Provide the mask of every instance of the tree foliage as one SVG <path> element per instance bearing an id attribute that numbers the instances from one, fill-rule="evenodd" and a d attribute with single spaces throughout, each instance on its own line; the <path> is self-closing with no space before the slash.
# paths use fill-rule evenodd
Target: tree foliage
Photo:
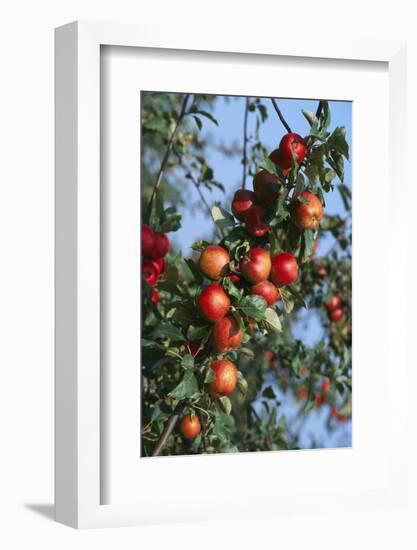
<path id="1" fill-rule="evenodd" d="M 243 332 L 243 340 L 239 348 L 223 354 L 215 353 L 212 342 L 213 324 L 204 320 L 197 303 L 198 294 L 209 282 L 198 266 L 199 255 L 210 243 L 202 240 L 189 244 L 192 254 L 186 258 L 172 249 L 156 286 L 159 297 L 157 305 L 152 302 L 152 287 L 143 281 L 141 350 L 142 432 L 142 456 L 151 456 L 165 433 L 170 418 L 178 419 L 160 451 L 164 455 L 292 449 L 299 448 L 302 425 L 315 410 L 326 410 L 326 430 L 335 430 L 351 417 L 352 370 L 351 363 L 351 195 L 349 186 L 344 182 L 344 161 L 350 158 L 344 127 L 331 128 L 331 113 L 328 101 L 321 101 L 316 113 L 302 111 L 310 126 L 310 132 L 304 139 L 307 154 L 299 165 L 294 154 L 290 169 L 286 172 L 270 159 L 260 139 L 260 129 L 267 117 L 266 100 L 254 98 L 247 101 L 247 116 L 256 117 L 255 130 L 243 143 L 247 151 L 245 166 L 249 178 L 263 169 L 281 180 L 278 199 L 265 206 L 265 222 L 270 228 L 263 237 L 251 237 L 245 224 L 236 219 L 225 201 L 212 203 L 209 192 L 214 188 L 224 191 L 226 186 L 216 179 L 213 167 L 207 163 L 206 148 L 215 146 L 202 133 L 203 125 L 220 124 L 214 117 L 216 96 L 190 96 L 184 118 L 175 133 L 174 146 L 164 169 L 163 179 L 153 202 L 149 222 L 155 230 L 166 233 L 178 230 L 190 185 L 198 191 L 199 207 L 212 218 L 216 242 L 229 252 L 230 260 L 226 274 L 218 281 L 231 299 L 230 312 Z M 142 93 L 142 211 L 148 207 L 153 184 L 169 140 L 174 130 L 183 96 L 176 94 Z M 240 265 L 245 254 L 253 247 L 260 247 L 275 255 L 282 251 L 293 254 L 299 265 L 299 276 L 294 283 L 280 288 L 281 301 L 269 307 L 262 297 L 250 294 L 250 284 L 242 277 Z M 300 193 L 306 190 L 319 197 L 325 209 L 327 193 L 339 192 L 345 208 L 345 216 L 325 214 L 318 229 L 298 229 L 291 220 L 291 210 Z M 210 364 L 221 356 L 230 359 L 238 368 L 237 387 L 231 396 L 214 397 L 208 390 L 214 376 Z M 322 331 L 321 340 L 311 347 L 296 334 L 306 315 L 314 316 Z M 198 416 L 202 430 L 193 440 L 184 439 L 178 429 L 179 421 L 187 414 Z M 331 322 L 327 305 L 333 295 L 340 296 L 343 306 L 343 319 Z M 325 255 L 318 257 L 314 246 L 321 240 L 333 243 Z M 290 399 L 294 413 L 288 415 L 282 401 Z M 242 154 L 242 147 L 236 148 L 224 154 Z M 318 439 L 311 446 L 320 446 Z"/>

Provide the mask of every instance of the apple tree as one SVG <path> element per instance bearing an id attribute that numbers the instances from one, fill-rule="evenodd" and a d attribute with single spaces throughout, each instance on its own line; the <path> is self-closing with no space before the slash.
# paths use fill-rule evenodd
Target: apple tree
<path id="1" fill-rule="evenodd" d="M 351 331 L 351 192 L 344 180 L 345 161 L 350 159 L 345 127 L 331 128 L 330 102 L 320 99 L 315 112 L 302 110 L 311 130 L 302 137 L 289 126 L 276 99 L 244 98 L 242 145 L 222 149 L 223 155 L 239 155 L 242 160 L 241 186 L 229 201 L 227 183 L 216 180 L 214 167 L 207 162 L 207 149 L 215 146 L 202 131 L 203 125 L 216 124 L 216 96 L 142 93 L 142 283 L 141 380 L 142 456 L 295 449 L 303 447 L 302 434 L 312 415 L 320 411 L 325 431 L 331 433 L 350 421 L 352 400 Z M 212 233 L 187 244 L 191 253 L 186 257 L 172 246 L 170 235 L 181 227 L 181 217 L 190 197 L 189 187 L 194 188 L 199 208 L 212 223 Z M 268 150 L 261 142 L 261 128 L 271 112 L 286 131 L 274 150 Z M 321 338 L 311 345 L 300 330 L 309 314 L 321 328 Z M 326 198 L 338 191 L 344 204 L 344 215 L 326 213 Z M 223 200 L 211 201 L 212 190 L 223 193 Z M 319 242 L 329 243 L 325 254 L 318 255 Z M 326 443 L 313 436 L 310 447 L 322 446 Z M 248 118 L 255 117 L 254 131 L 248 132 Z"/>

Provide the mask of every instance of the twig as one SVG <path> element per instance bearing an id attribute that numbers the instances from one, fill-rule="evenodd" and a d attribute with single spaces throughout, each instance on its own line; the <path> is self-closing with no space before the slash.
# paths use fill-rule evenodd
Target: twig
<path id="1" fill-rule="evenodd" d="M 169 437 L 174 429 L 176 424 L 179 417 L 179 412 L 182 406 L 182 401 L 179 401 L 174 410 L 173 413 L 167 422 L 163 431 L 151 456 L 159 456 L 161 452 L 165 446 Z"/>
<path id="2" fill-rule="evenodd" d="M 271 98 L 272 103 L 277 113 L 280 120 L 286 129 L 288 133 L 291 133 L 292 131 L 290 127 L 286 121 L 275 99 L 273 98 Z"/>
<path id="3" fill-rule="evenodd" d="M 190 175 L 190 178 L 198 193 L 210 217 L 212 217 L 212 214 L 211 209 L 200 187 L 200 183 L 198 183 L 195 179 L 195 178 Z M 215 223 L 215 229 L 217 234 L 220 239 L 222 239 L 222 235 L 217 225 Z"/>
<path id="4" fill-rule="evenodd" d="M 249 103 L 249 99 L 250 98 L 246 97 L 245 105 L 244 122 L 244 126 L 243 131 L 244 129 L 243 140 L 243 160 L 242 158 L 243 167 L 242 188 L 245 189 L 246 187 L 246 177 L 247 155 L 247 144 L 248 140 L 247 131 L 248 119 Z"/>
<path id="5" fill-rule="evenodd" d="M 184 97 L 179 115 L 174 128 L 169 139 L 165 153 L 163 158 L 161 164 L 157 177 L 155 181 L 152 193 L 148 203 L 146 212 L 145 217 L 145 223 L 149 223 L 151 214 L 153 201 L 155 197 L 157 191 L 162 180 L 163 176 L 169 156 L 173 147 L 174 142 L 178 127 L 185 115 L 186 111 L 187 104 L 190 94 L 186 94 Z"/>

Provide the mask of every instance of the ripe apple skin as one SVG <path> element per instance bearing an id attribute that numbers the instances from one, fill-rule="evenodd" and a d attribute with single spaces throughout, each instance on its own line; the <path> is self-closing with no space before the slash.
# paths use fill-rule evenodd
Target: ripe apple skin
<path id="1" fill-rule="evenodd" d="M 155 235 L 153 230 L 149 225 L 143 224 L 141 230 L 142 255 L 149 258 L 155 246 Z"/>
<path id="2" fill-rule="evenodd" d="M 272 258 L 271 279 L 275 285 L 279 287 L 288 285 L 293 283 L 297 279 L 298 275 L 298 265 L 296 260 L 294 256 L 290 254 L 285 252 L 281 252 Z"/>
<path id="3" fill-rule="evenodd" d="M 324 265 L 319 265 L 318 270 L 318 275 L 323 278 L 327 277 L 327 271 Z"/>
<path id="4" fill-rule="evenodd" d="M 307 400 L 308 396 L 308 388 L 304 386 L 300 388 L 297 393 L 299 399 L 304 401 Z"/>
<path id="5" fill-rule="evenodd" d="M 335 323 L 341 320 L 344 316 L 345 315 L 343 310 L 340 308 L 336 308 L 338 309 L 331 310 L 329 313 L 329 317 L 331 321 Z"/>
<path id="6" fill-rule="evenodd" d="M 235 194 L 232 203 L 232 211 L 235 217 L 239 220 L 245 222 L 247 214 L 251 207 L 253 207 L 256 203 L 255 195 L 251 190 L 239 189 Z"/>
<path id="7" fill-rule="evenodd" d="M 149 256 L 153 259 L 157 259 L 162 258 L 168 253 L 170 246 L 170 242 L 168 237 L 165 233 L 155 232 L 155 242 L 154 247 Z"/>
<path id="8" fill-rule="evenodd" d="M 322 381 L 321 385 L 321 389 L 323 393 L 327 394 L 330 390 L 330 381 L 328 378 L 324 378 Z"/>
<path id="9" fill-rule="evenodd" d="M 152 264 L 154 265 L 157 270 L 158 274 L 158 276 L 164 271 L 164 267 L 165 267 L 163 258 L 159 258 L 155 260 L 152 260 Z"/>
<path id="10" fill-rule="evenodd" d="M 230 396 L 233 392 L 237 383 L 237 369 L 233 362 L 226 359 L 215 360 L 211 365 L 211 368 L 215 374 L 215 378 L 209 385 L 209 392 L 213 397 Z"/>
<path id="11" fill-rule="evenodd" d="M 231 305 L 231 302 L 229 297 L 219 283 L 212 283 L 202 290 L 197 299 L 198 304 L 201 315 L 208 321 L 212 322 L 216 322 L 223 318 L 227 313 Z"/>
<path id="12" fill-rule="evenodd" d="M 325 397 L 320 393 L 315 396 L 315 405 L 317 408 L 321 407 L 321 406 L 325 400 Z"/>
<path id="13" fill-rule="evenodd" d="M 220 246 L 214 245 L 208 245 L 202 252 L 200 256 L 199 263 L 200 269 L 205 276 L 212 280 L 218 280 L 227 273 L 228 265 L 230 262 L 230 256 L 226 249 Z"/>
<path id="14" fill-rule="evenodd" d="M 264 222 L 263 217 L 265 213 L 263 207 L 256 205 L 249 209 L 246 216 L 245 223 L 247 232 L 252 236 L 257 237 L 263 237 L 271 228 Z"/>
<path id="15" fill-rule="evenodd" d="M 238 324 L 233 316 L 226 316 L 215 324 L 213 329 L 212 340 L 214 349 L 219 353 L 223 353 L 230 351 L 239 347 L 243 338 L 243 333 Z"/>
<path id="16" fill-rule="evenodd" d="M 305 203 L 300 202 L 296 199 L 293 200 L 291 206 L 291 220 L 293 224 L 301 230 L 308 229 L 316 229 L 320 223 L 323 215 L 323 207 L 319 198 L 315 195 L 307 191 L 302 191 L 299 196 L 309 201 Z"/>
<path id="17" fill-rule="evenodd" d="M 262 202 L 273 202 L 277 200 L 279 196 L 279 192 L 276 188 L 277 185 L 281 185 L 282 183 L 277 177 L 270 173 L 266 170 L 262 170 L 256 174 L 253 180 L 253 186 L 255 195 L 258 200 Z"/>
<path id="18" fill-rule="evenodd" d="M 193 439 L 200 433 L 201 429 L 201 425 L 199 420 L 196 415 L 187 414 L 183 418 L 180 424 L 179 430 L 183 437 L 189 440 Z"/>
<path id="19" fill-rule="evenodd" d="M 342 304 L 342 300 L 340 296 L 336 294 L 334 294 L 326 304 L 326 307 L 329 312 L 333 311 L 337 309 L 341 309 Z"/>
<path id="20" fill-rule="evenodd" d="M 251 287 L 251 294 L 261 296 L 266 302 L 268 306 L 272 305 L 281 298 L 278 288 L 271 282 L 267 280 L 264 280 Z"/>
<path id="21" fill-rule="evenodd" d="M 266 280 L 269 276 L 271 271 L 271 258 L 269 252 L 259 247 L 254 247 L 249 250 L 241 262 L 241 273 L 246 280 L 254 285 Z"/>
<path id="22" fill-rule="evenodd" d="M 286 177 L 290 171 L 290 168 L 283 168 L 282 165 L 281 154 L 279 149 L 275 149 L 270 153 L 269 158 L 275 164 L 279 167 L 283 176 Z"/>
<path id="23" fill-rule="evenodd" d="M 291 149 L 295 153 L 297 160 L 298 164 L 301 164 L 305 157 L 306 149 L 303 138 L 299 135 L 295 133 L 288 133 L 283 136 L 279 145 L 279 158 L 280 162 L 279 165 L 283 168 L 290 168 L 292 164 L 292 154 Z"/>
<path id="24" fill-rule="evenodd" d="M 155 308 L 157 306 L 159 299 L 159 294 L 157 289 L 153 288 L 152 290 L 151 299 L 152 304 Z"/>
<path id="25" fill-rule="evenodd" d="M 158 277 L 158 273 L 157 269 L 153 263 L 153 262 L 149 260 L 146 260 L 142 262 L 142 276 L 145 281 L 150 285 L 153 286 L 157 283 Z"/>

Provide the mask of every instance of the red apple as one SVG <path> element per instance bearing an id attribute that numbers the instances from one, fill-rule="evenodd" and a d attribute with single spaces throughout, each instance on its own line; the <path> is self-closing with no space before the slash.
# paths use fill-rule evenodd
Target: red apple
<path id="1" fill-rule="evenodd" d="M 278 286 L 283 286 L 291 284 L 297 279 L 298 275 L 298 265 L 296 260 L 294 256 L 290 254 L 285 252 L 281 252 L 273 257 L 272 259 L 271 278 L 274 284 Z"/>
<path id="2" fill-rule="evenodd" d="M 259 247 L 254 247 L 248 251 L 241 262 L 241 272 L 244 278 L 250 283 L 255 284 L 259 283 L 268 279 L 271 269 L 271 260 L 269 252 Z"/>
<path id="3" fill-rule="evenodd" d="M 273 202 L 277 200 L 279 196 L 279 187 L 283 184 L 277 177 L 270 173 L 266 170 L 262 170 L 256 174 L 253 180 L 253 186 L 256 197 L 259 201 L 266 202 Z"/>
<path id="4" fill-rule="evenodd" d="M 308 201 L 305 203 L 301 202 L 296 198 L 292 201 L 291 208 L 291 220 L 295 226 L 301 230 L 308 229 L 316 229 L 320 223 L 323 215 L 323 207 L 319 198 L 315 195 L 307 191 L 303 191 L 298 196 Z"/>
<path id="5" fill-rule="evenodd" d="M 332 310 L 340 309 L 342 305 L 342 300 L 340 296 L 336 294 L 335 294 L 331 296 L 330 300 L 326 303 L 326 307 L 329 312 L 334 311 Z"/>
<path id="6" fill-rule="evenodd" d="M 159 294 L 157 289 L 153 288 L 152 290 L 151 301 L 154 307 L 156 307 L 158 303 L 159 298 Z"/>
<path id="7" fill-rule="evenodd" d="M 292 164 L 292 151 L 295 153 L 298 164 L 301 164 L 305 156 L 306 152 L 306 148 L 302 137 L 295 133 L 289 133 L 284 135 L 279 145 L 279 165 L 283 168 L 290 168 Z"/>
<path id="8" fill-rule="evenodd" d="M 155 260 L 152 260 L 152 264 L 154 265 L 157 270 L 158 274 L 158 276 L 163 272 L 164 268 L 164 262 L 163 258 L 159 258 Z"/>
<path id="9" fill-rule="evenodd" d="M 199 420 L 197 416 L 188 414 L 184 416 L 179 426 L 179 430 L 183 437 L 190 440 L 195 438 L 199 434 L 201 430 L 201 425 Z"/>
<path id="10" fill-rule="evenodd" d="M 337 322 L 341 320 L 344 316 L 345 315 L 343 310 L 339 308 L 337 309 L 335 309 L 329 312 L 329 317 L 331 321 L 336 323 Z"/>
<path id="11" fill-rule="evenodd" d="M 210 279 L 217 280 L 226 274 L 230 260 L 229 254 L 225 248 L 215 245 L 210 245 L 202 251 L 199 261 L 199 266 L 204 275 Z"/>
<path id="12" fill-rule="evenodd" d="M 155 232 L 155 244 L 150 256 L 153 259 L 157 259 L 162 258 L 168 253 L 170 246 L 170 242 L 168 237 L 165 233 Z"/>
<path id="13" fill-rule="evenodd" d="M 268 306 L 272 305 L 281 298 L 277 287 L 271 282 L 267 280 L 262 281 L 251 287 L 251 294 L 261 296 L 266 302 Z"/>
<path id="14" fill-rule="evenodd" d="M 142 276 L 145 281 L 151 286 L 155 285 L 158 279 L 158 272 L 152 261 L 146 260 L 142 262 Z"/>
<path id="15" fill-rule="evenodd" d="M 230 351 L 239 347 L 243 338 L 243 333 L 237 322 L 233 316 L 226 316 L 214 325 L 212 337 L 213 346 L 217 353 L 223 353 Z"/>
<path id="16" fill-rule="evenodd" d="M 271 228 L 265 223 L 264 219 L 265 212 L 263 208 L 258 205 L 254 205 L 247 213 L 245 223 L 246 229 L 248 233 L 252 236 L 257 237 L 263 237 Z"/>
<path id="17" fill-rule="evenodd" d="M 219 283 L 212 283 L 202 290 L 197 299 L 197 301 L 201 315 L 207 320 L 211 322 L 216 322 L 224 317 L 227 313 L 231 305 L 231 302 L 229 297 Z"/>
<path id="18" fill-rule="evenodd" d="M 150 256 L 155 246 L 155 235 L 153 230 L 150 226 L 143 224 L 141 230 L 142 255 L 146 257 Z"/>
<path id="19" fill-rule="evenodd" d="M 330 390 L 330 381 L 328 378 L 324 378 L 322 381 L 321 385 L 321 389 L 323 393 L 327 394 Z"/>
<path id="20" fill-rule="evenodd" d="M 241 221 L 246 221 L 247 212 L 255 205 L 255 195 L 251 190 L 239 189 L 235 194 L 232 203 L 232 211 L 235 217 Z"/>
<path id="21" fill-rule="evenodd" d="M 211 364 L 211 368 L 214 372 L 215 378 L 209 385 L 209 392 L 213 397 L 230 396 L 233 392 L 237 383 L 237 370 L 235 364 L 226 359 L 222 359 L 215 361 Z"/>

